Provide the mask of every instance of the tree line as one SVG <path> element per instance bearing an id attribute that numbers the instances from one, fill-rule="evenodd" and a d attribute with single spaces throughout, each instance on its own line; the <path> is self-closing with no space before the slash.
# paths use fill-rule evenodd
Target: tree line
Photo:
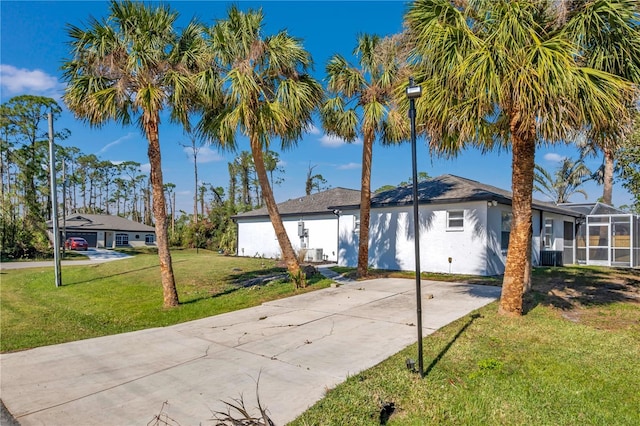
<path id="1" fill-rule="evenodd" d="M 243 200 L 262 199 L 267 209 L 290 275 L 302 286 L 305 280 L 277 209 L 268 172 L 266 154 L 276 140 L 282 150 L 294 147 L 311 124 L 313 115 L 318 110 L 325 133 L 350 141 L 363 139 L 358 275 L 367 276 L 371 169 L 374 141 L 390 144 L 407 142 L 410 132 L 405 92 L 410 75 L 424 90 L 417 101 L 416 127 L 435 155 L 457 155 L 470 146 L 484 150 L 509 149 L 512 154 L 513 220 L 499 312 L 509 315 L 522 315 L 522 294 L 530 287 L 535 148 L 542 144 L 560 143 L 582 135 L 605 156 L 603 200 L 610 202 L 612 171 L 619 142 L 625 139 L 636 106 L 640 73 L 640 32 L 637 6 L 632 1 L 584 2 L 548 0 L 477 2 L 438 0 L 417 0 L 408 5 L 403 33 L 382 37 L 365 33 L 357 38 L 354 51 L 355 63 L 335 54 L 326 65 L 326 89 L 308 73 L 313 61 L 300 40 L 283 31 L 268 36 L 263 29 L 264 16 L 261 10 L 243 11 L 232 5 L 226 17 L 209 26 L 193 21 L 179 32 L 174 26 L 178 14 L 165 5 L 154 7 L 129 1 L 111 2 L 109 20 L 94 20 L 86 29 L 69 24 L 70 58 L 63 66 L 67 86 L 63 100 L 78 117 L 94 127 L 111 120 L 124 124 L 135 122 L 148 140 L 152 209 L 155 222 L 165 307 L 179 304 L 172 268 L 158 126 L 161 111 L 169 110 L 173 121 L 220 148 L 236 150 L 238 133 L 247 137 L 260 194 L 243 193 Z"/>
<path id="2" fill-rule="evenodd" d="M 54 99 L 23 94 L 0 105 L 0 130 L 2 137 L 0 144 L 0 224 L 2 231 L 0 250 L 3 258 L 45 257 L 51 253 L 44 223 L 52 218 L 49 146 L 46 113 L 54 110 L 58 116 L 61 109 Z M 94 154 L 85 154 L 79 147 L 54 144 L 55 150 L 59 211 L 62 218 L 76 213 L 115 215 L 152 226 L 154 225 L 149 175 L 141 170 L 141 164 L 133 161 L 115 163 L 101 158 Z M 228 165 L 229 178 L 228 189 L 199 180 L 197 174 L 197 146 L 193 156 L 195 173 L 194 210 L 193 215 L 175 208 L 175 184 L 169 182 L 163 185 L 168 207 L 168 219 L 171 224 L 170 243 L 175 246 L 207 248 L 232 252 L 235 247 L 235 227 L 231 225 L 230 216 L 262 206 L 262 198 L 251 155 L 246 151 L 240 152 Z M 279 165 L 279 154 L 270 150 L 264 155 L 272 184 L 282 183 L 284 170 Z M 53 135 L 59 141 L 72 136 L 66 128 Z"/>

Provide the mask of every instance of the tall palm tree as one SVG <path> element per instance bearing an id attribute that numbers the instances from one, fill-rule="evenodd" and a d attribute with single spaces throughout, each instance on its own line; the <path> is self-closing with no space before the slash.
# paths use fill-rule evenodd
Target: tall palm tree
<path id="1" fill-rule="evenodd" d="M 635 0 L 577 1 L 563 0 L 567 5 L 568 29 L 573 41 L 579 45 L 581 62 L 592 68 L 620 76 L 640 86 L 640 4 Z M 602 129 L 588 129 L 587 134 L 589 145 L 603 153 L 602 179 L 603 191 L 602 199 L 604 203 L 611 205 L 612 201 L 614 171 L 617 151 L 626 134 L 631 130 L 632 125 L 630 121 L 617 121 Z M 632 102 L 627 107 L 632 110 L 638 109 L 636 103 Z"/>
<path id="2" fill-rule="evenodd" d="M 248 138 L 256 172 L 266 206 L 287 267 L 292 276 L 300 277 L 300 266 L 281 219 L 269 181 L 264 159 L 265 152 L 269 150 L 272 138 L 279 138 L 283 149 L 294 146 L 312 122 L 312 113 L 321 103 L 323 92 L 321 85 L 308 74 L 307 70 L 312 64 L 312 59 L 299 40 L 282 31 L 272 36 L 263 36 L 263 14 L 261 10 L 240 11 L 235 5 L 228 10 L 228 18 L 220 21 L 207 30 L 210 50 L 214 57 L 214 67 L 222 72 L 221 90 L 224 94 L 224 107 L 219 111 L 204 110 L 200 128 L 214 142 L 227 147 L 235 147 L 235 135 L 238 130 Z"/>
<path id="3" fill-rule="evenodd" d="M 552 173 L 538 164 L 535 165 L 534 185 L 534 189 L 546 195 L 557 204 L 568 203 L 570 198 L 573 194 L 580 193 L 587 199 L 587 195 L 586 191 L 580 188 L 584 183 L 592 178 L 592 173 L 583 162 L 582 157 L 576 161 L 565 157 L 559 167 Z"/>
<path id="4" fill-rule="evenodd" d="M 359 63 L 353 66 L 342 55 L 335 55 L 329 61 L 326 67 L 329 97 L 325 102 L 321 110 L 323 126 L 328 134 L 353 142 L 360 134 L 363 140 L 359 243 L 357 275 L 363 277 L 368 274 L 368 255 L 371 190 L 370 186 L 371 178 L 373 143 L 378 136 L 383 143 L 394 143 L 408 138 L 409 130 L 409 120 L 400 112 L 394 96 L 398 83 L 404 81 L 406 66 L 407 51 L 401 35 L 384 38 L 365 34 L 358 38 L 357 45 L 353 52 Z"/>
<path id="5" fill-rule="evenodd" d="M 159 136 L 160 113 L 166 109 L 170 109 L 172 118 L 188 126 L 186 100 L 193 98 L 194 75 L 206 66 L 201 29 L 196 23 L 190 23 L 179 35 L 173 27 L 178 14 L 165 5 L 154 7 L 130 1 L 111 1 L 110 6 L 110 17 L 101 21 L 92 18 L 86 30 L 73 25 L 68 26 L 71 50 L 71 57 L 63 66 L 65 79 L 68 84 L 63 99 L 76 116 L 94 126 L 99 126 L 111 120 L 127 125 L 134 119 L 148 140 L 148 155 L 151 167 L 150 175 L 153 194 L 153 206 L 165 307 L 177 306 L 179 301 L 175 283 L 167 235 L 167 218 L 162 175 Z"/>
<path id="6" fill-rule="evenodd" d="M 532 198 L 534 175 L 534 158 L 537 143 L 565 140 L 577 129 L 586 124 L 597 130 L 627 114 L 626 103 L 633 94 L 629 83 L 612 75 L 576 63 L 577 48 L 568 32 L 569 25 L 560 23 L 552 0 L 527 1 L 523 0 L 470 1 L 416 0 L 406 15 L 409 30 L 415 40 L 415 50 L 423 83 L 423 96 L 417 101 L 418 121 L 430 136 L 433 148 L 450 153 L 455 153 L 467 146 L 476 146 L 486 150 L 510 146 L 512 153 L 512 202 L 513 218 L 499 310 L 502 315 L 522 315 L 523 293 L 530 284 L 532 227 Z"/>

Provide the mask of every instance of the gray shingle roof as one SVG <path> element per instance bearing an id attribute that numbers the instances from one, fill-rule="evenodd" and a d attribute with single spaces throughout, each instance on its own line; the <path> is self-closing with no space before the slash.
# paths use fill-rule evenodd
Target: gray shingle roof
<path id="1" fill-rule="evenodd" d="M 328 214 L 331 206 L 351 205 L 354 204 L 359 205 L 360 201 L 360 191 L 338 187 L 324 191 L 286 201 L 277 205 L 279 213 L 283 216 L 306 214 L 304 215 L 321 214 Z M 266 206 L 258 209 L 233 216 L 233 218 L 268 217 Z"/>
<path id="2" fill-rule="evenodd" d="M 473 180 L 449 174 L 445 174 L 419 183 L 418 188 L 418 198 L 420 204 L 438 204 L 477 201 L 495 201 L 502 204 L 511 205 L 512 201 L 512 192 Z M 301 197 L 278 204 L 279 213 L 283 216 L 305 214 L 326 214 L 328 210 L 336 208 L 359 208 L 360 202 L 360 191 L 341 188 L 335 188 L 305 197 Z M 412 204 L 413 200 L 413 185 L 405 185 L 373 195 L 371 201 L 371 207 L 400 206 Z M 533 199 L 532 207 L 536 209 L 576 217 L 582 217 L 582 213 L 556 204 Z M 259 209 L 234 216 L 234 218 L 267 217 L 268 213 L 265 207 Z"/>
<path id="3" fill-rule="evenodd" d="M 429 180 L 423 181 L 418 184 L 418 198 L 420 204 L 437 204 L 476 201 L 494 201 L 504 204 L 511 205 L 512 199 L 512 192 L 473 180 L 449 174 L 445 174 Z M 408 205 L 413 203 L 413 185 L 406 185 L 377 194 L 371 198 L 371 207 L 398 206 Z M 582 216 L 580 213 L 548 202 L 533 200 L 533 207 L 540 210 L 548 211 L 576 217 Z M 348 207 L 358 207 L 356 204 Z"/>
<path id="4" fill-rule="evenodd" d="M 150 226 L 117 216 L 111 215 L 87 214 L 74 214 L 66 216 L 66 230 L 102 231 L 109 230 L 136 232 L 155 232 L 155 228 Z M 50 229 L 52 226 L 52 221 L 48 220 L 47 225 Z M 59 222 L 60 226 L 63 226 L 63 221 L 60 217 Z"/>

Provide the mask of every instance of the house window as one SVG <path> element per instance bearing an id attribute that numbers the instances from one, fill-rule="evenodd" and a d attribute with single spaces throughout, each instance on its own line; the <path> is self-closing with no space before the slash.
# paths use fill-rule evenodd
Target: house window
<path id="1" fill-rule="evenodd" d="M 354 225 L 353 232 L 355 233 L 359 233 L 360 231 L 360 220 L 358 216 L 353 216 L 354 220 Z"/>
<path id="2" fill-rule="evenodd" d="M 123 246 L 128 245 L 129 241 L 128 234 L 124 234 L 123 233 L 119 234 L 116 234 L 115 236 L 115 240 L 116 246 Z"/>
<path id="3" fill-rule="evenodd" d="M 447 211 L 447 230 L 463 230 L 464 224 L 464 210 L 455 210 L 453 211 Z"/>
<path id="4" fill-rule="evenodd" d="M 545 218 L 544 229 L 543 244 L 544 248 L 549 249 L 553 247 L 554 234 L 553 225 L 553 219 L 551 219 L 547 218 L 546 220 Z"/>
<path id="5" fill-rule="evenodd" d="M 508 212 L 502 212 L 501 217 L 501 248 L 503 252 L 506 252 L 508 248 L 510 236 L 512 219 L 512 213 Z"/>
<path id="6" fill-rule="evenodd" d="M 148 244 L 153 244 L 155 241 L 155 235 L 153 234 L 146 234 L 145 237 L 145 243 Z"/>

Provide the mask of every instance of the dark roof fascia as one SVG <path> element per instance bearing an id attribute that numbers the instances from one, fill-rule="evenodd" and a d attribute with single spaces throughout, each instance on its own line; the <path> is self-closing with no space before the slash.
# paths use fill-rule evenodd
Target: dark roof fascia
<path id="1" fill-rule="evenodd" d="M 360 198 L 360 191 L 341 187 L 337 187 L 306 196 L 294 198 L 277 204 L 278 209 L 281 217 L 294 217 L 304 215 L 321 215 L 331 211 L 326 207 L 326 203 L 334 202 L 338 203 L 343 202 L 353 202 L 355 197 Z M 231 218 L 235 221 L 245 218 L 265 218 L 270 216 L 265 206 L 261 208 L 235 214 Z"/>
<path id="2" fill-rule="evenodd" d="M 332 210 L 330 209 L 324 211 L 305 212 L 295 213 L 288 213 L 280 214 L 280 218 L 285 218 L 311 216 L 319 216 L 323 215 L 332 214 Z M 249 215 L 244 214 L 240 215 L 234 215 L 230 217 L 235 223 L 239 219 L 261 219 L 270 218 L 269 214 Z"/>

